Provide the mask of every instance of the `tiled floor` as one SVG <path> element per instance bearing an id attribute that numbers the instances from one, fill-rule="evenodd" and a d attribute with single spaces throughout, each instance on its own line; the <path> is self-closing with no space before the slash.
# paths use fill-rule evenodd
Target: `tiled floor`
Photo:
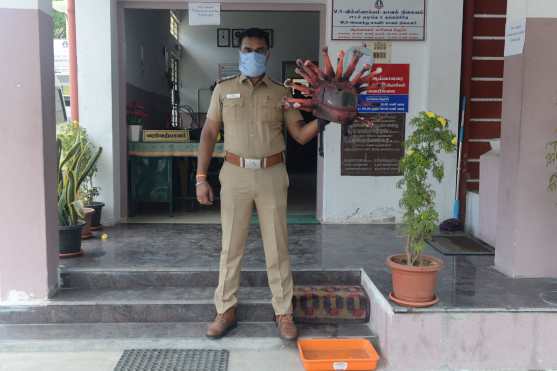
<path id="1" fill-rule="evenodd" d="M 77 352 L 39 352 L 29 353 L 25 352 L 9 353 L 0 353 L 0 371 L 35 371 L 39 369 L 43 371 L 112 371 L 120 358 L 121 352 L 117 351 L 81 351 Z M 263 370 L 270 371 L 304 371 L 295 348 L 291 348 L 268 350 L 234 350 L 230 352 L 228 371 L 259 371 Z"/>
<path id="2" fill-rule="evenodd" d="M 105 242 L 97 238 L 84 242 L 85 256 L 78 258 L 63 260 L 61 264 L 68 268 L 91 269 L 160 269 L 217 270 L 220 246 L 220 225 L 156 224 L 123 224 L 104 231 L 110 236 Z M 438 285 L 439 305 L 418 311 L 557 311 L 557 294 L 557 279 L 510 279 L 493 268 L 493 256 L 442 256 L 446 266 L 439 276 Z M 290 225 L 289 230 L 290 253 L 293 269 L 362 269 L 385 296 L 391 290 L 390 274 L 384 263 L 388 256 L 402 251 L 403 241 L 395 225 Z M 251 227 L 242 267 L 254 270 L 265 269 L 263 250 L 257 225 Z M 428 254 L 440 256 L 436 251 L 429 249 Z M 395 311 L 408 311 L 404 308 L 394 306 Z"/>

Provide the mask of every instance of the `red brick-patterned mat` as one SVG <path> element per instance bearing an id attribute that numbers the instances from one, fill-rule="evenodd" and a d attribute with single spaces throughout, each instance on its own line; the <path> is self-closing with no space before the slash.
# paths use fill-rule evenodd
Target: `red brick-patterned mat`
<path id="1" fill-rule="evenodd" d="M 324 323 L 347 322 L 367 322 L 369 318 L 370 307 L 368 298 L 364 290 L 358 286 L 297 286 L 294 290 L 293 307 L 294 305 L 294 316 L 297 322 L 317 322 Z"/>

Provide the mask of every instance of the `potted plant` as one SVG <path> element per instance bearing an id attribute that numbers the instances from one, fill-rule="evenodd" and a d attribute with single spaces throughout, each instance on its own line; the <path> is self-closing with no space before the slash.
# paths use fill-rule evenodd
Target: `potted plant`
<path id="1" fill-rule="evenodd" d="M 78 191 L 79 195 L 79 199 L 83 202 L 86 225 L 84 227 L 82 231 L 82 238 L 88 238 L 92 236 L 91 230 L 97 230 L 102 228 L 101 224 L 102 210 L 105 204 L 96 200 L 99 195 L 99 188 L 93 185 L 93 179 L 97 171 L 96 163 L 94 163 L 91 169 L 90 169 Z M 70 123 L 65 123 L 57 125 L 57 137 L 61 140 L 63 156 L 78 140 L 81 144 L 80 150 L 82 156 L 80 162 L 81 167 L 85 166 L 89 160 L 95 153 L 96 149 L 89 139 L 85 129 L 79 125 L 77 121 Z"/>
<path id="2" fill-rule="evenodd" d="M 144 106 L 138 102 L 135 101 L 128 104 L 127 109 L 128 136 L 128 140 L 132 142 L 137 142 L 141 141 L 141 134 L 145 118 L 147 117 Z"/>
<path id="3" fill-rule="evenodd" d="M 91 225 L 90 229 L 94 231 L 102 229 L 101 218 L 102 220 L 102 209 L 105 205 L 104 203 L 96 200 L 99 195 L 99 187 L 93 185 L 93 176 L 96 171 L 96 168 L 94 168 L 91 174 L 87 176 L 87 181 L 83 183 L 82 192 L 84 199 L 85 207 L 93 210 L 94 211 L 91 216 Z"/>
<path id="4" fill-rule="evenodd" d="M 73 144 L 69 139 L 73 134 L 66 132 L 67 128 L 61 128 L 57 140 L 57 183 L 58 207 L 59 252 L 61 257 L 67 257 L 81 255 L 81 234 L 85 223 L 83 219 L 85 218 L 83 202 L 80 198 L 79 190 L 87 176 L 94 167 L 102 151 L 102 147 L 92 152 L 92 147 L 88 141 L 84 140 L 76 122 L 70 124 L 76 133 Z M 71 146 L 67 147 L 70 142 Z"/>
<path id="5" fill-rule="evenodd" d="M 431 112 L 422 112 L 409 122 L 415 129 L 405 143 L 405 153 L 400 162 L 402 178 L 397 185 L 402 191 L 400 205 L 404 213 L 403 218 L 404 232 L 406 239 L 405 253 L 388 257 L 387 264 L 392 273 L 393 292 L 389 295 L 391 299 L 401 305 L 419 307 L 434 305 L 438 300 L 435 292 L 438 272 L 442 269 L 443 263 L 440 259 L 422 255 L 427 240 L 431 238 L 437 227 L 439 215 L 435 208 L 435 194 L 430 183 L 430 175 L 440 182 L 444 176 L 444 166 L 437 156 L 442 152 L 450 153 L 455 151 L 457 141 L 456 137 L 448 128 L 448 120 Z"/>

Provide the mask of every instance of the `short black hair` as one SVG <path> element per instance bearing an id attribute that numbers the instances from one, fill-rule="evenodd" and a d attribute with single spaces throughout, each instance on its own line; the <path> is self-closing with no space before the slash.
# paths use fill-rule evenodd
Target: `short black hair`
<path id="1" fill-rule="evenodd" d="M 247 37 L 250 37 L 257 38 L 265 40 L 268 49 L 270 46 L 270 42 L 268 33 L 262 29 L 258 28 L 250 28 L 245 30 L 240 34 L 240 47 L 241 47 L 243 39 Z"/>

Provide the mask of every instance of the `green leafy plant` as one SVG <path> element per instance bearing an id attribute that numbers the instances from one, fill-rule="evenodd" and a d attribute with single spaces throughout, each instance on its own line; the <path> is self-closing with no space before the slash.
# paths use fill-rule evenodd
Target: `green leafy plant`
<path id="1" fill-rule="evenodd" d="M 426 245 L 426 241 L 431 238 L 437 227 L 439 215 L 435 208 L 435 193 L 429 181 L 430 175 L 440 182 L 444 176 L 444 167 L 438 156 L 441 152 L 450 153 L 455 151 L 457 142 L 456 136 L 448 128 L 448 120 L 432 112 L 422 112 L 409 122 L 415 129 L 405 142 L 405 154 L 400 162 L 400 168 L 403 176 L 397 185 L 402 191 L 402 197 L 400 201 L 400 206 L 404 212 L 403 218 L 404 230 L 406 237 L 406 258 L 404 263 L 415 266 L 428 264 L 420 257 Z"/>
<path id="2" fill-rule="evenodd" d="M 77 171 L 81 172 L 88 163 L 90 159 L 94 156 L 97 151 L 96 147 L 90 141 L 86 131 L 76 120 L 71 123 L 62 123 L 57 125 L 57 137 L 61 142 L 62 152 L 62 156 L 66 156 L 76 142 L 80 142 L 81 161 L 77 164 L 78 168 Z M 93 179 L 98 170 L 95 162 L 92 167 L 86 175 L 84 180 L 78 189 L 78 197 L 86 204 L 90 204 L 99 194 L 100 188 L 95 186 L 94 185 Z"/>
<path id="3" fill-rule="evenodd" d="M 85 205 L 91 205 L 96 199 L 99 196 L 100 192 L 100 187 L 94 186 L 93 187 L 92 179 L 93 178 L 88 176 L 88 181 L 84 182 L 82 186 L 83 190 L 81 194 L 83 195 L 83 199 L 85 203 Z"/>
<path id="4" fill-rule="evenodd" d="M 64 226 L 76 225 L 79 219 L 84 217 L 83 212 L 83 201 L 80 197 L 80 188 L 85 180 L 95 168 L 96 163 L 102 152 L 102 148 L 94 149 L 92 145 L 84 138 L 85 132 L 79 129 L 78 124 L 71 124 L 76 132 L 68 132 L 64 131 L 57 136 L 57 183 L 58 205 L 58 219 L 59 225 Z"/>
<path id="5" fill-rule="evenodd" d="M 555 167 L 555 172 L 550 176 L 548 184 L 548 189 L 553 192 L 557 192 L 557 141 L 554 141 L 547 144 L 546 163 L 547 167 Z"/>
<path id="6" fill-rule="evenodd" d="M 65 13 L 57 11 L 58 10 L 53 9 L 52 11 L 53 27 L 53 33 L 54 39 L 66 39 L 66 18 Z"/>

